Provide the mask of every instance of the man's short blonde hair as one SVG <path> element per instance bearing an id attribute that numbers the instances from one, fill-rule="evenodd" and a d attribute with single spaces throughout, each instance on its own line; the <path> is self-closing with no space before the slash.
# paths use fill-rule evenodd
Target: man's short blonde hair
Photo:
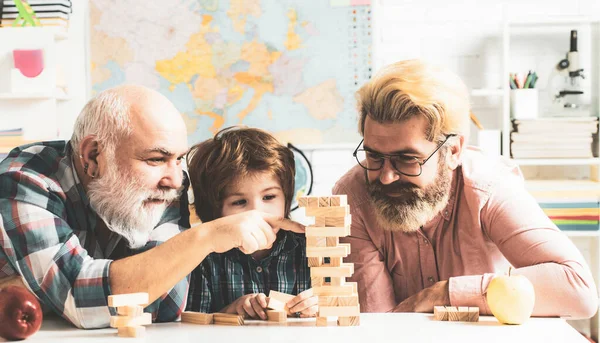
<path id="1" fill-rule="evenodd" d="M 468 137 L 469 133 L 469 124 L 470 102 L 467 88 L 460 78 L 446 68 L 429 64 L 419 60 L 405 60 L 386 66 L 374 76 L 372 80 L 363 86 L 357 93 L 358 107 L 360 115 L 359 127 L 360 133 L 364 135 L 365 120 L 367 116 L 379 123 L 396 122 L 401 122 L 418 115 L 425 117 L 428 122 L 428 128 L 426 134 L 429 141 L 442 140 L 444 135 L 453 133 Z"/>

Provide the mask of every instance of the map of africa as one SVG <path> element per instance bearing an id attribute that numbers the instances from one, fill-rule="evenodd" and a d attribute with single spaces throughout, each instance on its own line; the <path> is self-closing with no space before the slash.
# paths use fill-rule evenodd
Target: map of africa
<path id="1" fill-rule="evenodd" d="M 124 83 L 137 83 L 156 89 L 170 99 L 182 114 L 188 129 L 188 142 L 192 144 L 210 137 L 221 128 L 238 124 L 267 129 L 284 143 L 307 144 L 358 142 L 355 92 L 371 75 L 370 6 L 339 5 L 343 0 L 134 0 L 123 1 L 90 0 L 91 67 L 93 92 L 97 92 Z"/>

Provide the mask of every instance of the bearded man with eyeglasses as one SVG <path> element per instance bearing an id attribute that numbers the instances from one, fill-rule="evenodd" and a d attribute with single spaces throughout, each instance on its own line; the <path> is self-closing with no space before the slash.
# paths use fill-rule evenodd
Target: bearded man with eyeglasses
<path id="1" fill-rule="evenodd" d="M 487 155 L 476 148 L 468 146 L 470 105 L 467 87 L 457 76 L 446 69 L 416 60 L 407 60 L 387 66 L 358 91 L 359 129 L 363 139 L 353 153 L 358 165 L 349 171 L 338 181 L 333 190 L 333 194 L 347 194 L 352 216 L 351 236 L 341 239 L 353 247 L 348 260 L 356 265 L 352 281 L 358 281 L 361 312 L 432 312 L 437 305 L 478 306 L 482 314 L 491 314 L 485 296 L 488 285 L 495 276 L 505 274 L 511 267 L 516 268 L 510 273 L 525 275 L 534 285 L 536 300 L 533 315 L 587 318 L 593 316 L 598 308 L 597 289 L 588 266 L 578 249 L 547 217 L 532 196 L 526 192 L 520 169 L 508 160 Z"/>

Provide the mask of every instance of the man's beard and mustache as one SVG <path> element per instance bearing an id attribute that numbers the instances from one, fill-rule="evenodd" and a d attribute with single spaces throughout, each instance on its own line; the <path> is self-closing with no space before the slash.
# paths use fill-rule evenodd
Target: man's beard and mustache
<path id="1" fill-rule="evenodd" d="M 169 203 L 177 199 L 180 194 L 180 190 L 171 189 L 165 190 L 148 190 L 144 188 L 138 178 L 126 172 L 120 170 L 116 165 L 112 165 L 104 176 L 100 178 L 92 180 L 88 187 L 88 195 L 90 204 L 110 230 L 120 235 L 127 241 L 130 248 L 134 249 L 142 247 L 148 242 L 151 232 L 159 222 Z M 149 200 L 162 200 L 162 203 L 147 203 Z"/>
<path id="2" fill-rule="evenodd" d="M 386 230 L 393 231 L 398 231 L 407 233 L 414 232 L 431 220 L 447 205 L 451 186 L 452 175 L 452 171 L 447 169 L 443 161 L 443 156 L 440 156 L 440 162 L 438 166 L 438 173 L 435 182 L 423 189 L 407 182 L 395 182 L 388 185 L 384 185 L 377 179 L 369 184 L 367 179 L 367 185 L 370 195 L 370 199 L 374 206 L 376 213 L 376 217 L 378 224 Z M 386 194 L 395 194 L 393 197 Z"/>

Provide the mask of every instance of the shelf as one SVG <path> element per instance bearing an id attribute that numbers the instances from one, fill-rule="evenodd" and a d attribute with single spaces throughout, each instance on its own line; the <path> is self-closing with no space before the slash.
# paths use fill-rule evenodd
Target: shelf
<path id="1" fill-rule="evenodd" d="M 600 18 L 579 17 L 567 16 L 557 16 L 559 17 L 536 20 L 537 19 L 527 20 L 519 20 L 509 21 L 508 24 L 510 26 L 540 26 L 563 25 L 586 25 L 591 24 L 600 23 Z"/>
<path id="2" fill-rule="evenodd" d="M 526 189 L 531 192 L 538 192 L 577 191 L 582 191 L 591 194 L 595 193 L 600 195 L 600 182 L 596 182 L 587 180 L 527 180 L 525 183 Z"/>
<path id="3" fill-rule="evenodd" d="M 600 163 L 600 158 L 590 158 L 568 159 L 558 159 L 560 158 L 552 159 L 545 159 L 542 158 L 538 159 L 510 159 L 521 166 L 555 166 L 578 165 L 594 165 Z"/>
<path id="4" fill-rule="evenodd" d="M 67 95 L 63 93 L 52 94 L 46 93 L 0 93 L 0 100 L 44 100 L 55 99 L 58 101 L 64 101 L 71 100 L 71 96 Z"/>
<path id="5" fill-rule="evenodd" d="M 569 237 L 600 237 L 600 231 L 577 231 L 573 230 L 573 231 L 566 230 L 562 230 L 560 231 L 564 233 Z"/>
<path id="6" fill-rule="evenodd" d="M 501 96 L 505 94 L 503 89 L 489 89 L 483 88 L 481 89 L 472 89 L 471 92 L 471 96 L 474 97 L 497 96 Z"/>

